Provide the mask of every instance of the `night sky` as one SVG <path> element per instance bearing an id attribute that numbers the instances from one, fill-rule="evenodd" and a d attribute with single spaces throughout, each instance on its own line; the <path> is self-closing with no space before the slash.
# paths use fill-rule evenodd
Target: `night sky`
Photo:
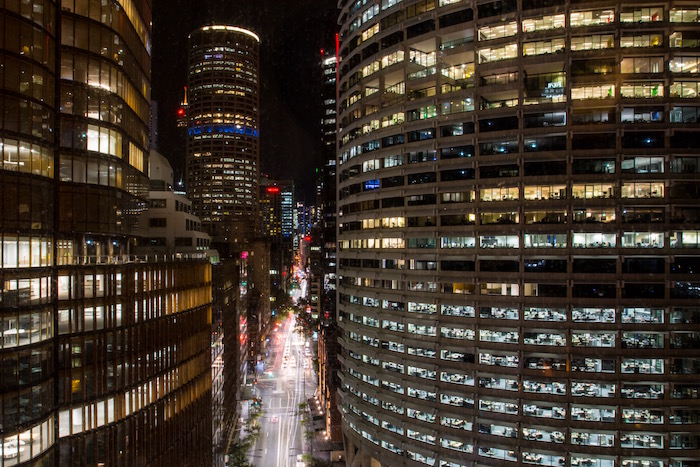
<path id="1" fill-rule="evenodd" d="M 297 187 L 297 194 L 308 203 L 313 203 L 314 168 L 322 166 L 320 151 L 320 132 L 321 48 L 334 48 L 337 14 L 335 0 L 154 0 L 153 5 L 152 97 L 158 103 L 159 131 L 158 150 L 170 160 L 177 177 L 184 176 L 185 132 L 176 128 L 176 113 L 182 99 L 187 77 L 187 36 L 193 30 L 204 25 L 217 23 L 243 27 L 254 31 L 261 39 L 260 57 L 261 171 L 274 179 L 293 179 Z"/>

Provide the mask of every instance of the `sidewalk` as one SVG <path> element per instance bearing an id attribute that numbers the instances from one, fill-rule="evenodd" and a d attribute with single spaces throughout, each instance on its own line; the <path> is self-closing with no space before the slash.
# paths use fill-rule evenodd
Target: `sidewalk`
<path id="1" fill-rule="evenodd" d="M 310 453 L 313 457 L 327 461 L 332 461 L 335 467 L 345 467 L 345 456 L 344 447 L 342 442 L 333 442 L 328 439 L 325 429 L 325 414 L 317 403 L 317 398 L 309 398 L 307 401 L 310 414 L 310 425 L 308 428 L 312 430 L 314 434 L 310 442 Z M 305 444 L 308 448 L 309 443 Z"/>

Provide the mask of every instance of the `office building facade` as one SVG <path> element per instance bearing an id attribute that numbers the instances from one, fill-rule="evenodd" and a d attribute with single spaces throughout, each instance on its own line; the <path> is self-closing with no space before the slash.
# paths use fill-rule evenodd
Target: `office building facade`
<path id="1" fill-rule="evenodd" d="M 132 253 L 139 214 L 146 208 L 150 82 L 150 1 L 93 2 L 78 0 L 58 4 L 52 1 L 4 2 L 0 10 L 3 29 L 0 101 L 3 109 L 0 126 L 1 182 L 0 242 L 2 258 L 0 304 L 3 374 L 0 386 L 1 465 L 195 465 L 211 456 L 209 325 L 210 321 L 210 267 L 204 259 L 135 258 Z"/>
<path id="2" fill-rule="evenodd" d="M 214 244 L 231 245 L 234 250 L 241 251 L 239 245 L 256 234 L 258 222 L 259 145 L 259 38 L 252 31 L 232 26 L 213 25 L 194 30 L 189 37 L 187 103 L 188 138 L 186 172 L 188 198 L 192 200 L 194 214 L 200 217 Z"/>
<path id="3" fill-rule="evenodd" d="M 682 2 L 383 0 L 374 2 L 341 0 L 338 116 L 339 308 L 342 378 L 340 394 L 343 428 L 350 465 L 435 465 L 440 467 L 526 465 L 619 467 L 696 467 L 700 454 L 698 374 L 700 370 L 699 237 L 700 152 L 697 147 L 699 106 L 697 2 Z"/>

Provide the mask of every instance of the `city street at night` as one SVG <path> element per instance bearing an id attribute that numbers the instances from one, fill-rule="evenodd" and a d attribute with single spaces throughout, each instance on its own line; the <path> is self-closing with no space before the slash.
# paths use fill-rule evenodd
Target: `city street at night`
<path id="1" fill-rule="evenodd" d="M 314 395 L 316 387 L 316 377 L 312 368 L 310 355 L 306 350 L 303 338 L 294 330 L 295 320 L 293 315 L 280 323 L 276 331 L 272 333 L 268 347 L 268 356 L 265 362 L 263 374 L 257 374 L 257 384 L 255 384 L 255 397 L 261 401 L 262 408 L 261 427 L 261 437 L 253 446 L 250 452 L 250 462 L 257 466 L 269 465 L 297 467 L 297 458 L 306 451 L 304 439 L 304 430 L 299 405 Z"/>

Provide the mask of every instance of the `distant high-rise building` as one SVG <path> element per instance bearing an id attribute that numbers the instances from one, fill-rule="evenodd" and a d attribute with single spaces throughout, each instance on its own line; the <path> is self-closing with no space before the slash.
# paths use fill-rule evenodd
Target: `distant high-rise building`
<path id="1" fill-rule="evenodd" d="M 148 128 L 150 115 L 151 1 L 107 2 L 76 0 L 57 4 L 51 1 L 5 2 L 0 7 L 2 30 L 0 69 L 0 201 L 0 320 L 2 375 L 0 386 L 0 462 L 5 465 L 80 466 L 119 465 L 211 465 L 211 371 L 210 358 L 211 266 L 202 255 L 133 257 L 139 215 L 147 208 Z"/>
<path id="2" fill-rule="evenodd" d="M 240 251 L 242 243 L 256 235 L 258 219 L 259 129 L 259 38 L 252 31 L 232 26 L 215 25 L 200 28 L 192 32 L 189 37 L 187 104 L 186 112 L 188 125 L 186 183 L 188 198 L 192 200 L 194 214 L 201 218 L 204 228 L 211 234 L 213 244 L 219 249 L 226 245 L 234 251 Z"/>
<path id="3" fill-rule="evenodd" d="M 338 116 L 339 308 L 342 378 L 340 401 L 349 465 L 510 466 L 697 467 L 700 457 L 700 195 L 698 1 L 475 1 L 445 0 L 364 2 L 341 0 Z"/>
<path id="4" fill-rule="evenodd" d="M 338 356 L 339 347 L 337 341 L 339 331 L 336 319 L 337 288 L 336 261 L 337 218 L 336 167 L 336 94 L 337 60 L 335 46 L 332 50 L 324 51 L 321 58 L 322 86 L 321 150 L 324 163 L 319 175 L 320 194 L 318 204 L 320 215 L 320 222 L 312 234 L 312 240 L 319 249 L 318 271 L 313 271 L 320 281 L 318 358 L 319 362 L 319 400 L 326 410 L 326 432 L 332 442 L 342 442 L 341 425 L 341 418 L 336 398 L 340 382 L 338 374 L 340 367 Z"/>
<path id="5" fill-rule="evenodd" d="M 320 184 L 320 195 L 317 208 L 320 212 L 320 222 L 318 227 L 321 238 L 319 242 L 321 249 L 321 265 L 325 294 L 328 299 L 324 307 L 325 314 L 335 316 L 336 272 L 337 204 L 336 157 L 336 93 L 337 59 L 334 51 L 323 53 L 321 65 L 323 78 L 322 95 L 322 102 L 323 115 L 321 123 L 322 134 L 321 139 L 324 164 L 319 174 Z"/>
<path id="6" fill-rule="evenodd" d="M 261 234 L 270 238 L 271 243 L 270 260 L 270 277 L 272 289 L 286 290 L 286 281 L 290 274 L 293 258 L 293 215 L 292 210 L 294 185 L 292 180 L 272 180 L 262 177 L 260 184 L 260 193 L 259 198 L 261 226 Z"/>
<path id="7" fill-rule="evenodd" d="M 281 222 L 282 234 L 286 239 L 292 239 L 296 233 L 295 217 L 294 208 L 295 204 L 294 185 L 293 181 L 279 181 L 280 191 Z"/>

